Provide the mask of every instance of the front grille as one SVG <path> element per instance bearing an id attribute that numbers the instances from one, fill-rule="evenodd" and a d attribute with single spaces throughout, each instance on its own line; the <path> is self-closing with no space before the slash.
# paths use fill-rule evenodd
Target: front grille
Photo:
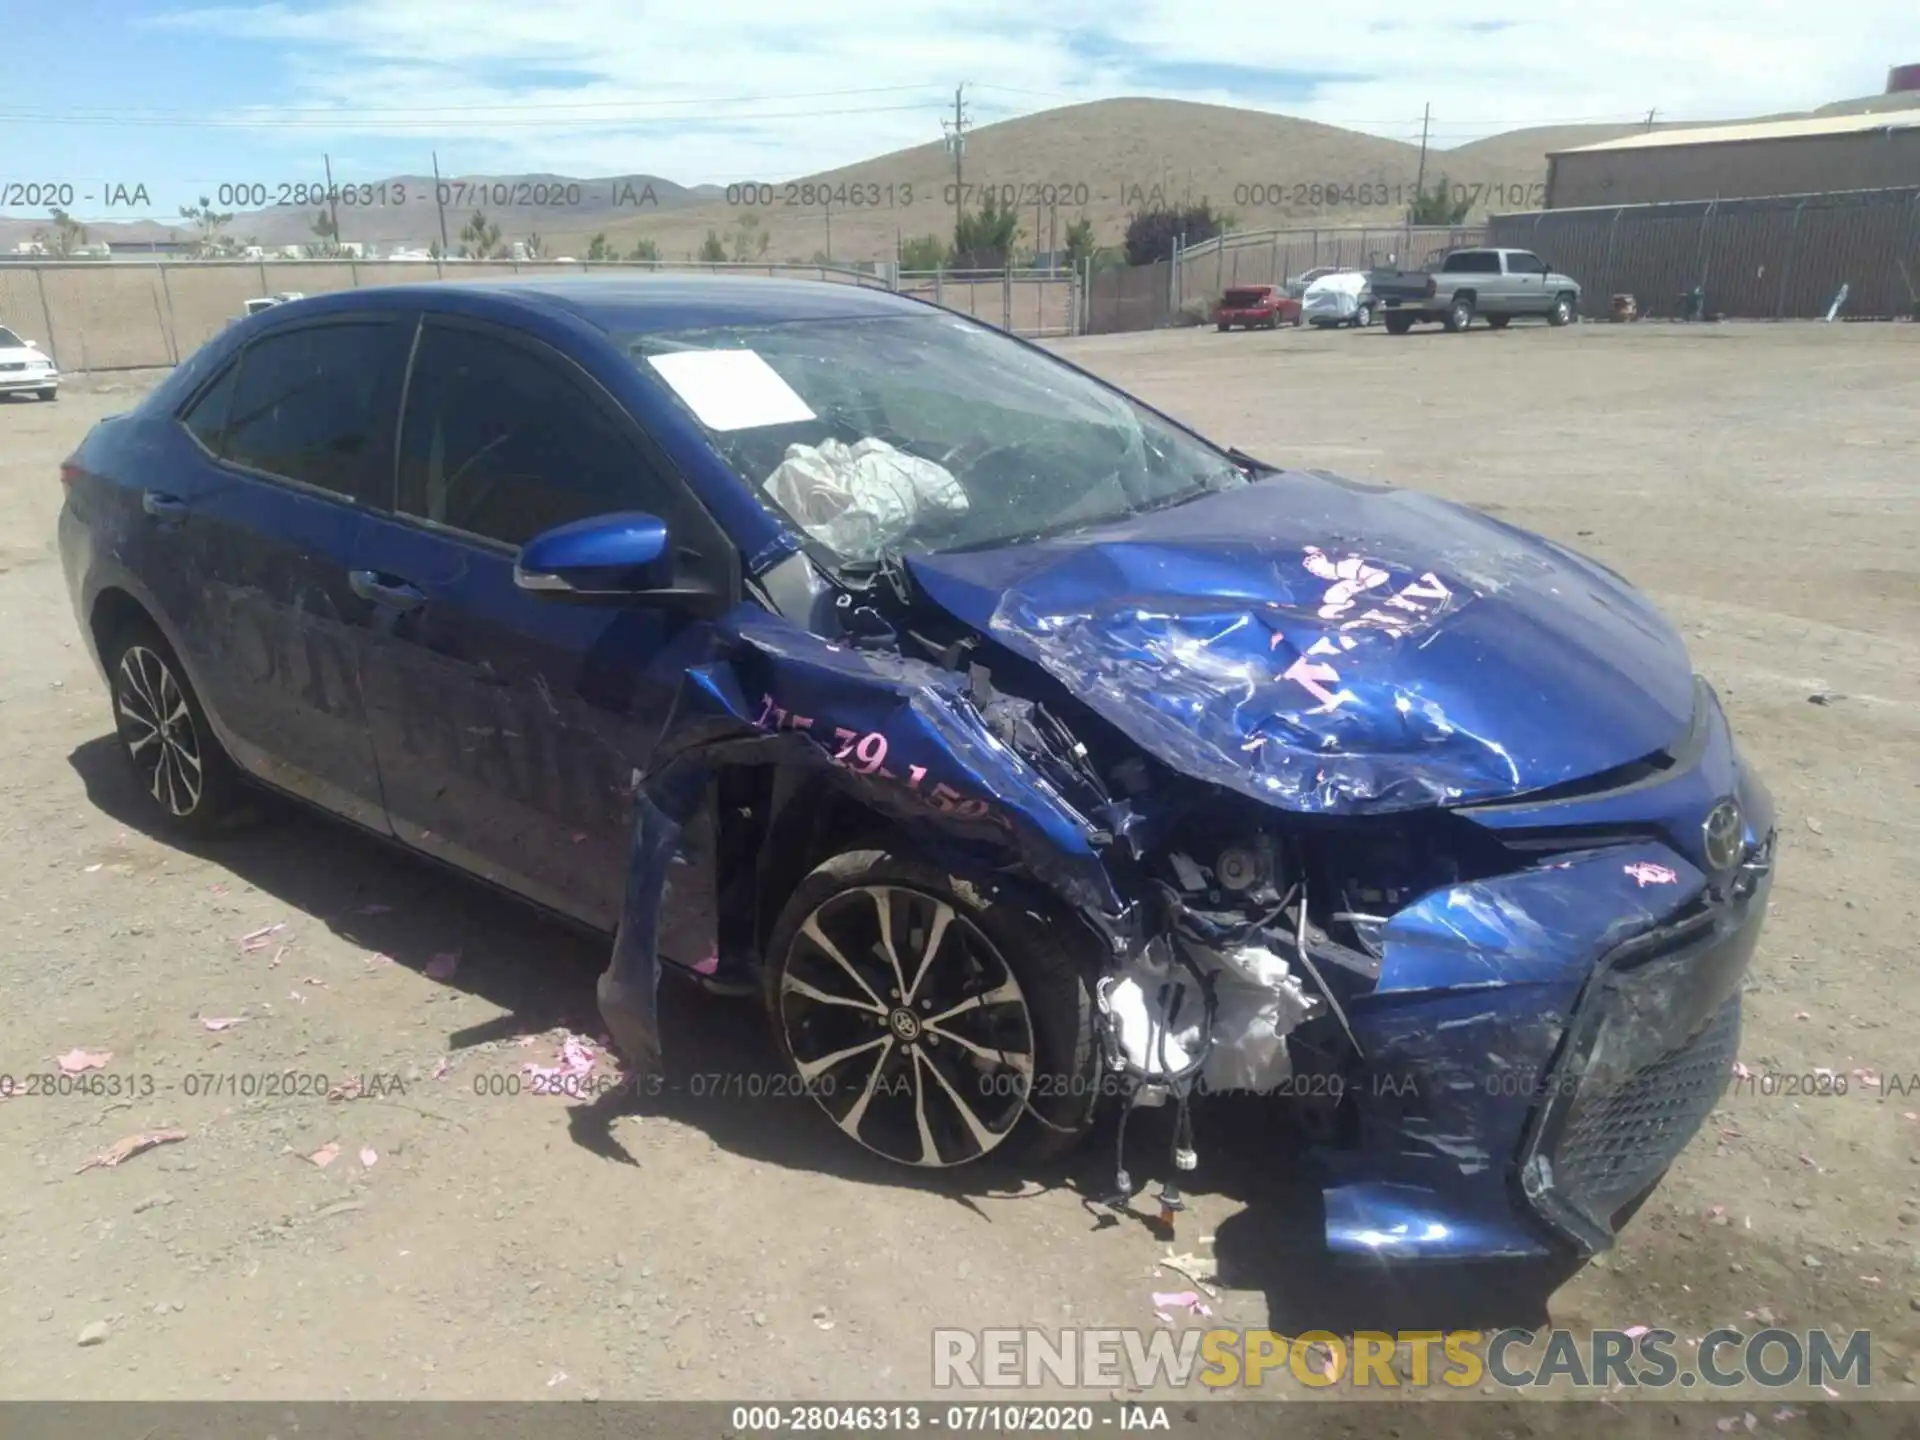
<path id="1" fill-rule="evenodd" d="M 1612 1084 L 1587 1079 L 1576 1086 L 1561 1129 L 1548 1154 L 1554 1186 L 1563 1200 L 1578 1208 L 1597 1228 L 1612 1231 L 1611 1216 L 1657 1181 L 1690 1140 L 1723 1095 L 1737 1053 L 1740 1030 L 1740 1002 L 1737 994 L 1689 1041 Z"/>

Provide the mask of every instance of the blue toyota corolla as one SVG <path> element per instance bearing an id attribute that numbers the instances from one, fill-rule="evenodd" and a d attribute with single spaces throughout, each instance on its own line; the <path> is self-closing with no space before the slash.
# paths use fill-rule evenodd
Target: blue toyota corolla
<path id="1" fill-rule="evenodd" d="M 791 1075 L 850 1139 L 901 1163 L 938 1168 L 1072 1141 L 1101 1103 L 1174 1106 L 1175 1166 L 1192 1165 L 1188 1103 L 1220 1090 L 1279 1094 L 1307 1120 L 1324 1165 L 1327 1246 L 1394 1259 L 1580 1254 L 1604 1247 L 1699 1127 L 1726 1085 L 1739 1033 L 1739 990 L 1764 914 L 1775 845 L 1771 803 L 1673 630 L 1622 578 L 1558 545 L 1431 496 L 1271 466 L 1205 439 L 1040 348 L 928 304 L 854 285 L 659 274 L 393 287 L 301 299 L 232 325 L 128 413 L 101 421 L 67 463 L 59 544 L 77 617 L 108 682 L 119 739 L 156 822 L 193 835 L 226 830 L 249 786 L 284 792 L 615 937 L 599 1003 L 636 1073 L 659 1073 L 654 994 L 661 965 L 762 996 Z"/>

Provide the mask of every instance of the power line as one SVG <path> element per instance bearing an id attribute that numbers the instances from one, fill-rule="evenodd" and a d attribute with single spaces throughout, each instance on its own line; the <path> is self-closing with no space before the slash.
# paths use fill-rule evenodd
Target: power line
<path id="1" fill-rule="evenodd" d="M 369 126 L 363 123 L 363 111 L 340 112 L 339 122 L 282 121 L 248 118 L 222 119 L 130 119 L 120 116 L 72 115 L 55 118 L 23 115 L 0 110 L 0 123 L 15 122 L 39 125 L 138 125 L 198 129 L 367 131 L 373 133 L 400 132 L 445 133 L 447 124 L 423 121 L 388 121 Z M 679 115 L 643 119 L 619 116 L 531 119 L 503 118 L 482 122 L 491 126 L 519 128 L 568 124 L 576 129 L 592 125 L 663 126 L 786 119 L 806 119 L 844 116 L 928 111 L 932 102 L 907 105 L 860 107 L 828 110 L 691 115 Z"/>
<path id="2" fill-rule="evenodd" d="M 365 115 L 463 113 L 498 110 L 519 111 L 561 111 L 604 108 L 608 106 L 647 108 L 701 104 L 744 104 L 876 94 L 887 94 L 944 88 L 944 81 L 916 84 L 751 96 L 709 96 L 678 99 L 582 101 L 564 102 L 501 101 L 475 105 L 271 106 L 274 113 L 350 117 Z M 136 121 L 151 118 L 195 118 L 205 113 L 201 110 L 154 107 L 85 107 L 77 107 L 84 113 Z M 33 119 L 56 119 L 75 112 L 69 108 L 10 108 L 8 118 Z"/>

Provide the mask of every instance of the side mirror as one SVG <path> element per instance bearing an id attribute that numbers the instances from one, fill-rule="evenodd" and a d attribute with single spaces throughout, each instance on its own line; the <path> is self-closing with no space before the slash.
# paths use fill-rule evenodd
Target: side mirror
<path id="1" fill-rule="evenodd" d="M 547 599 L 599 604 L 631 604 L 675 606 L 709 617 L 726 607 L 726 598 L 702 587 L 677 587 L 674 549 L 665 521 L 648 514 L 633 512 L 592 517 L 544 532 L 523 545 L 513 573 L 517 589 Z"/>

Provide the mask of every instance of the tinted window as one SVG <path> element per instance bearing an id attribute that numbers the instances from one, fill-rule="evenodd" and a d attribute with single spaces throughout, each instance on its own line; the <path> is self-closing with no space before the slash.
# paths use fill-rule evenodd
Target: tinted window
<path id="1" fill-rule="evenodd" d="M 1500 265 L 1498 253 L 1491 251 L 1462 251 L 1449 255 L 1443 268 L 1447 273 L 1499 273 Z"/>
<path id="2" fill-rule="evenodd" d="M 400 510 L 461 530 L 517 546 L 555 526 L 596 515 L 631 510 L 666 515 L 668 499 L 616 418 L 609 415 L 557 358 L 485 333 L 429 325 L 422 335 L 409 388 L 400 467 Z"/>
<path id="3" fill-rule="evenodd" d="M 202 393 L 181 418 L 182 422 L 207 450 L 217 455 L 221 452 L 226 424 L 238 370 L 237 362 L 228 366 L 218 379 Z"/>
<path id="4" fill-rule="evenodd" d="M 1508 273 L 1519 274 L 1538 274 L 1545 268 L 1539 258 L 1527 252 L 1512 252 L 1508 257 Z"/>
<path id="5" fill-rule="evenodd" d="M 223 459 L 348 496 L 385 504 L 391 487 L 391 439 L 407 328 L 399 323 L 371 321 L 318 326 L 265 335 L 244 350 L 226 422 Z"/>

